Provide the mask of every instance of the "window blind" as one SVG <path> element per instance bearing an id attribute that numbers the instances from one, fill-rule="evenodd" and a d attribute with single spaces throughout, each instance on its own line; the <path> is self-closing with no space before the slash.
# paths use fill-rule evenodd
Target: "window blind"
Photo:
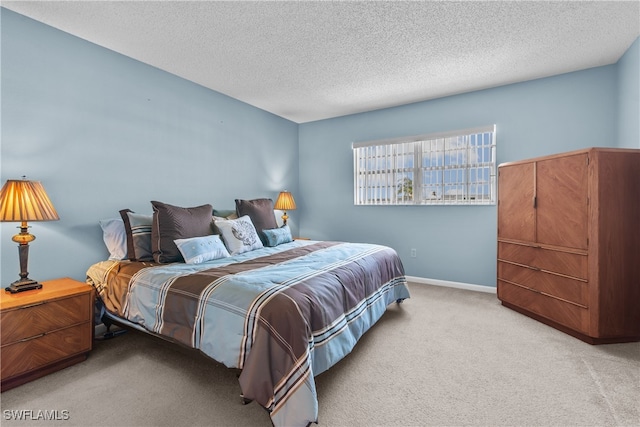
<path id="1" fill-rule="evenodd" d="M 431 205 L 454 204 L 464 205 L 495 204 L 496 196 L 496 126 L 487 126 L 455 131 L 375 141 L 359 142 L 353 144 L 354 163 L 354 201 L 356 205 Z"/>

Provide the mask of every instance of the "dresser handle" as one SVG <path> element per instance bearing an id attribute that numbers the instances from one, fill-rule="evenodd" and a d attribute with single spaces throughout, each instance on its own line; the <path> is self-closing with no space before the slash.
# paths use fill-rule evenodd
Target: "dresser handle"
<path id="1" fill-rule="evenodd" d="M 24 342 L 28 341 L 45 336 L 46 334 L 47 333 L 43 333 L 38 335 L 26 338 L 20 340 L 17 342 Z"/>
<path id="2" fill-rule="evenodd" d="M 45 304 L 44 300 L 43 302 L 40 302 L 29 305 L 26 305 L 19 308 L 21 309 L 26 309 L 34 307 Z"/>

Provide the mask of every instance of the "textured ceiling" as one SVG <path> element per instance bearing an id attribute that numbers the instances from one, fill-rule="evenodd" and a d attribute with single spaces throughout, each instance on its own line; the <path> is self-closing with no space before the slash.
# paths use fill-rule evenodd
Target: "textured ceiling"
<path id="1" fill-rule="evenodd" d="M 144 1 L 2 1 L 2 6 L 87 40 L 299 123 L 388 107 L 615 63 L 640 34 L 640 1 L 607 1 L 601 2 L 491 1 L 338 2 Z"/>

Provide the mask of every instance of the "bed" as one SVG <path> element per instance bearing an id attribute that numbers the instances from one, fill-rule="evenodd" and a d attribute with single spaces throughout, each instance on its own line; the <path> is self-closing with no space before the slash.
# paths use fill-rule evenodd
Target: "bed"
<path id="1" fill-rule="evenodd" d="M 362 335 L 380 319 L 389 304 L 401 302 L 410 296 L 401 260 L 394 250 L 383 245 L 305 240 L 292 240 L 198 263 L 127 260 L 104 260 L 89 267 L 86 281 L 97 289 L 99 304 L 106 316 L 132 327 L 160 336 L 198 350 L 228 367 L 240 369 L 239 381 L 244 401 L 255 401 L 268 410 L 274 426 L 305 426 L 318 421 L 318 406 L 314 377 L 328 369 L 348 354 Z"/>

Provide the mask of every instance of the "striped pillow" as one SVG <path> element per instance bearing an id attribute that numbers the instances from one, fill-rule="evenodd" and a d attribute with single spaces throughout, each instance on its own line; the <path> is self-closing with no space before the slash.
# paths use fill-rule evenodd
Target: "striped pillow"
<path id="1" fill-rule="evenodd" d="M 149 261 L 153 259 L 151 240 L 151 232 L 153 220 L 153 216 L 149 215 L 137 214 L 128 209 L 120 210 L 120 214 L 124 222 L 127 239 L 127 258 L 133 261 Z"/>

